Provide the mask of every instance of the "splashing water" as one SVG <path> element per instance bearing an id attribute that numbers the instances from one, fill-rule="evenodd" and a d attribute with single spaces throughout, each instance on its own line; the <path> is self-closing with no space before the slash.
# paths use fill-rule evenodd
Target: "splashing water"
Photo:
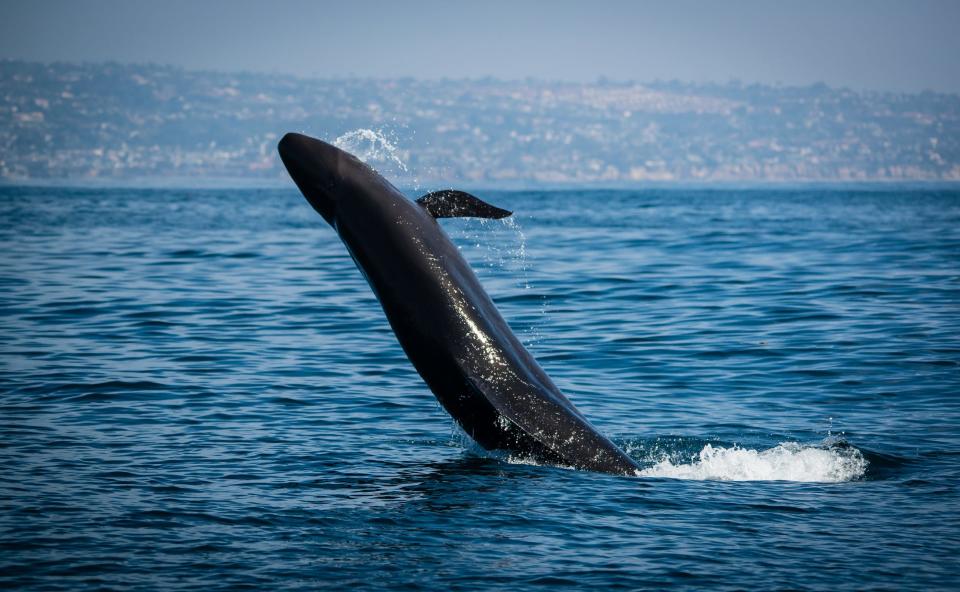
<path id="1" fill-rule="evenodd" d="M 363 128 L 347 132 L 336 138 L 333 142 L 335 146 L 352 154 L 382 173 L 409 175 L 408 166 L 401 156 L 401 152 L 397 145 L 395 138 L 391 139 L 383 130 L 375 130 Z"/>
<path id="2" fill-rule="evenodd" d="M 837 482 L 851 481 L 864 477 L 868 463 L 860 451 L 852 447 L 824 447 L 805 445 L 793 442 L 787 442 L 766 450 L 745 449 L 738 446 L 725 447 L 706 444 L 693 462 L 686 464 L 665 457 L 651 467 L 640 471 L 640 476 L 698 480 L 754 481 Z"/>
<path id="3" fill-rule="evenodd" d="M 684 463 L 677 452 L 663 454 L 660 460 L 647 468 L 637 471 L 637 477 L 708 481 L 777 481 L 815 483 L 838 483 L 858 480 L 864 477 L 869 463 L 858 449 L 848 446 L 827 448 L 790 442 L 786 442 L 766 450 L 745 449 L 739 446 L 724 447 L 706 444 L 692 462 Z M 474 445 L 473 454 L 496 458 L 510 464 L 544 466 L 542 462 L 526 454 L 484 451 Z M 637 457 L 638 450 L 626 445 L 625 450 L 641 464 L 650 464 Z M 571 467 L 550 464 L 554 467 L 575 470 Z"/>
<path id="4" fill-rule="evenodd" d="M 515 215 L 504 219 L 461 218 L 444 220 L 444 228 L 473 267 L 481 281 L 491 294 L 504 299 L 499 305 L 508 317 L 521 340 L 529 348 L 534 348 L 541 337 L 540 327 L 546 315 L 546 298 L 534 296 L 534 289 L 529 279 L 529 265 L 526 249 L 526 236 Z M 538 314 L 517 316 L 512 309 L 516 301 L 539 297 Z"/>

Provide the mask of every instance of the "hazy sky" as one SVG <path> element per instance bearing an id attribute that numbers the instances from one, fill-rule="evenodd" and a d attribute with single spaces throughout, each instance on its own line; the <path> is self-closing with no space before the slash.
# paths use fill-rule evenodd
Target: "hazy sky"
<path id="1" fill-rule="evenodd" d="M 305 76 L 438 77 L 527 77 L 587 81 L 603 76 L 621 80 L 679 79 L 689 81 L 726 81 L 735 77 L 746 82 L 807 84 L 820 81 L 860 89 L 960 92 L 960 0 L 846 0 L 589 1 L 384 1 L 275 1 L 0 0 L 0 57 L 40 60 L 155 62 L 192 68 L 284 72 Z"/>

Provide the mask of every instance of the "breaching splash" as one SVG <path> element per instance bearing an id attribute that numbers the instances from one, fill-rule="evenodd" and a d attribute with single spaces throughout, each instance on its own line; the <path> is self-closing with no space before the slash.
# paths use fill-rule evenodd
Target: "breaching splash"
<path id="1" fill-rule="evenodd" d="M 860 451 L 852 447 L 824 447 L 788 442 L 766 450 L 747 449 L 737 446 L 725 447 L 708 444 L 688 463 L 681 461 L 679 453 L 665 454 L 651 466 L 637 472 L 637 477 L 709 481 L 777 481 L 819 483 L 837 483 L 853 481 L 863 478 L 869 463 Z M 541 466 L 541 462 L 523 455 L 493 453 L 467 445 L 476 454 L 500 459 L 511 464 Z M 625 450 L 636 460 L 642 464 L 650 464 L 639 456 L 636 447 L 626 446 Z M 464 435 L 460 439 L 461 444 L 470 440 Z"/>
<path id="2" fill-rule="evenodd" d="M 640 476 L 698 480 L 826 482 L 844 482 L 859 479 L 864 476 L 868 463 L 859 450 L 850 446 L 828 447 L 804 445 L 788 441 L 768 450 L 745 449 L 738 446 L 725 447 L 706 444 L 693 461 L 686 464 L 665 457 L 652 466 L 641 471 Z"/>

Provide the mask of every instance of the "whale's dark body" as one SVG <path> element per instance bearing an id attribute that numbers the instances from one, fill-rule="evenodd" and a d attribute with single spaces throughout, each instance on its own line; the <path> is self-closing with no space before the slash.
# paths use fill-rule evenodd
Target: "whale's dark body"
<path id="1" fill-rule="evenodd" d="M 594 428 L 554 384 L 512 332 L 472 270 L 434 218 L 459 216 L 502 217 L 510 214 L 462 192 L 437 192 L 412 202 L 374 170 L 350 154 L 321 141 L 298 134 L 287 134 L 277 146 L 288 172 L 311 205 L 335 229 L 378 298 L 404 351 L 444 408 L 477 443 L 489 450 L 508 450 L 576 468 L 631 475 L 639 467 L 624 452 Z"/>

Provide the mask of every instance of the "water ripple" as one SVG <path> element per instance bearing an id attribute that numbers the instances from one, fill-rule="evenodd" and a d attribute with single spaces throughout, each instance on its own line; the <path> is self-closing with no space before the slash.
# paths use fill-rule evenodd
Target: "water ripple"
<path id="1" fill-rule="evenodd" d="M 0 584 L 19 589 L 291 589 L 316 588 L 525 589 L 556 585 L 580 588 L 875 589 L 955 589 L 960 507 L 960 338 L 960 193 L 952 190 L 873 189 L 565 191 L 483 193 L 483 198 L 516 212 L 513 221 L 443 221 L 504 313 L 564 392 L 642 465 L 645 477 L 624 478 L 543 466 L 476 449 L 443 412 L 408 362 L 365 282 L 340 244 L 294 190 L 87 190 L 0 187 L 0 510 Z"/>

